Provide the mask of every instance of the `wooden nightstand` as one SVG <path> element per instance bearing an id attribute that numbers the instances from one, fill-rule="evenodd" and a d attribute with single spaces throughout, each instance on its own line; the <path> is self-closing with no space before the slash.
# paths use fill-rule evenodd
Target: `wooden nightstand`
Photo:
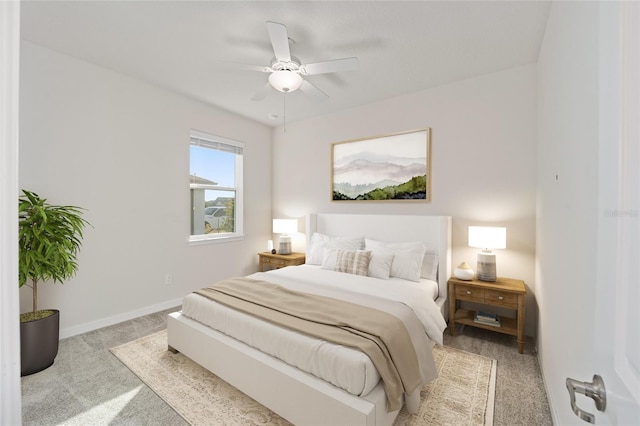
<path id="1" fill-rule="evenodd" d="M 464 324 L 506 334 L 517 336 L 518 348 L 519 352 L 523 354 L 524 340 L 524 321 L 526 288 L 523 280 L 497 277 L 496 282 L 487 282 L 474 279 L 467 281 L 453 277 L 448 280 L 449 314 L 449 333 L 454 336 L 456 323 Z M 493 306 L 511 309 L 516 311 L 516 318 L 500 317 L 501 327 L 496 327 L 474 322 L 475 311 L 459 308 L 462 300 Z"/>
<path id="2" fill-rule="evenodd" d="M 273 254 L 269 252 L 258 252 L 259 260 L 259 271 L 264 272 L 267 265 L 270 269 L 274 268 L 278 269 L 283 267 L 301 265 L 305 263 L 305 253 L 298 253 L 294 252 L 290 254 L 286 255 L 278 254 Z"/>

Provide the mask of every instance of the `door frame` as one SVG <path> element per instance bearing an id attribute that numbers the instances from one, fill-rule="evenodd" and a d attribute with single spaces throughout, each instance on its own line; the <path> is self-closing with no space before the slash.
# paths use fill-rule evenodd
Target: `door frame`
<path id="1" fill-rule="evenodd" d="M 19 80 L 20 28 L 20 9 L 21 5 L 19 1 L 0 1 L 0 79 L 0 169 L 2 176 L 0 180 L 0 376 L 0 424 L 21 424 L 22 415 L 21 400 L 19 315 L 18 266 L 18 180 Z"/>

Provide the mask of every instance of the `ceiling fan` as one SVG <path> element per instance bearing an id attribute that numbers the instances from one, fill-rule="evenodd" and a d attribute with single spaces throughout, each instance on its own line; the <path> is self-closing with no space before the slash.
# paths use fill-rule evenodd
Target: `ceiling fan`
<path id="1" fill-rule="evenodd" d="M 275 57 L 271 61 L 270 66 L 264 66 L 242 65 L 245 69 L 269 73 L 268 83 L 250 99 L 257 101 L 263 100 L 270 92 L 272 88 L 284 93 L 292 92 L 299 89 L 304 93 L 320 100 L 327 99 L 328 95 L 323 92 L 307 80 L 303 76 L 319 74 L 340 72 L 358 69 L 359 62 L 356 57 L 352 57 L 308 64 L 302 64 L 299 59 L 291 55 L 288 35 L 285 25 L 267 20 L 266 25 L 268 34 L 273 48 Z"/>

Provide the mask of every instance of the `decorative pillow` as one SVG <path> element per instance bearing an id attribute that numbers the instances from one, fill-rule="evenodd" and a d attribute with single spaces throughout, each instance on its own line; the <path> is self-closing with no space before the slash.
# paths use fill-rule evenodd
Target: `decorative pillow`
<path id="1" fill-rule="evenodd" d="M 326 249 L 360 250 L 364 248 L 364 237 L 332 237 L 318 233 L 314 233 L 311 238 L 309 247 L 306 254 L 305 264 L 322 265 L 324 256 L 324 250 Z"/>
<path id="2" fill-rule="evenodd" d="M 391 267 L 390 276 L 405 279 L 412 281 L 419 282 L 422 272 L 422 266 L 425 250 L 424 246 L 421 242 L 409 243 L 389 243 L 366 239 L 365 244 L 366 250 L 373 250 L 381 248 L 391 251 L 394 256 Z"/>
<path id="3" fill-rule="evenodd" d="M 422 265 L 421 277 L 434 281 L 437 281 L 438 263 L 438 255 L 431 253 L 425 253 Z"/>
<path id="4" fill-rule="evenodd" d="M 388 280 L 390 277 L 390 273 L 394 257 L 393 252 L 382 249 L 376 249 L 371 251 L 371 257 L 368 272 L 368 276 L 376 278 Z"/>
<path id="5" fill-rule="evenodd" d="M 330 269 L 339 272 L 343 272 L 351 274 L 367 276 L 371 255 L 371 251 L 355 250 L 325 249 L 325 254 L 322 265 L 322 269 Z"/>

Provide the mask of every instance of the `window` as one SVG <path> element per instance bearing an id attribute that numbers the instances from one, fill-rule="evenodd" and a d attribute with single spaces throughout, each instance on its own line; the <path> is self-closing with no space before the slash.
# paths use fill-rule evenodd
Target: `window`
<path id="1" fill-rule="evenodd" d="M 190 137 L 190 181 L 191 223 L 190 242 L 197 242 L 234 239 L 243 236 L 243 204 L 242 187 L 243 165 L 243 144 L 238 142 L 191 130 Z"/>

